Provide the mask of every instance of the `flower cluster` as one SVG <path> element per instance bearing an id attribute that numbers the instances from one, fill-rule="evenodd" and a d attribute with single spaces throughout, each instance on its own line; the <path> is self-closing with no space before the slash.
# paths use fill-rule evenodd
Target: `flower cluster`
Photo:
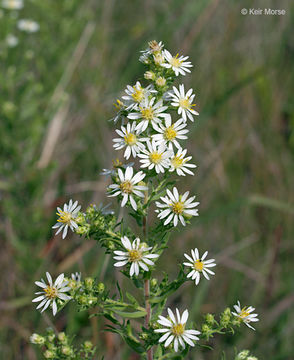
<path id="1" fill-rule="evenodd" d="M 188 150 L 183 147 L 182 141 L 188 139 L 187 119 L 194 121 L 194 116 L 198 114 L 193 103 L 194 97 L 193 88 L 186 92 L 183 83 L 179 87 L 171 86 L 178 75 L 184 75 L 189 72 L 192 65 L 187 56 L 172 56 L 170 52 L 165 49 L 162 42 L 151 41 L 148 48 L 142 52 L 140 59 L 148 68 L 144 76 L 150 83 L 145 86 L 138 81 L 133 86 L 127 85 L 122 100 L 118 100 L 119 110 L 114 120 L 121 119 L 122 125 L 116 131 L 119 137 L 113 139 L 115 150 L 124 149 L 124 156 L 126 160 L 139 158 L 140 170 L 136 173 L 131 165 L 124 171 L 120 168 L 112 174 L 113 183 L 108 188 L 109 196 L 119 196 L 123 208 L 127 203 L 136 211 L 138 206 L 142 207 L 142 203 L 148 196 L 148 185 L 142 181 L 156 175 L 167 179 L 168 173 L 173 172 L 179 176 L 194 175 L 192 170 L 196 168 L 195 164 L 191 163 L 192 156 L 187 155 Z M 171 193 L 168 189 L 165 196 L 160 197 L 162 202 L 156 201 L 158 217 L 166 226 L 170 223 L 176 226 L 180 223 L 185 226 L 187 221 L 193 216 L 198 216 L 197 206 L 200 202 L 193 202 L 195 196 L 188 199 L 189 191 L 180 196 L 176 187 Z"/>
<path id="2" fill-rule="evenodd" d="M 71 338 L 66 333 L 62 332 L 55 334 L 52 328 L 48 328 L 47 333 L 43 336 L 36 333 L 32 334 L 30 338 L 30 342 L 40 347 L 43 353 L 44 359 L 66 359 L 70 360 L 83 359 L 93 359 L 96 349 L 90 341 L 86 341 L 79 346 L 79 348 L 74 347 L 71 342 Z"/>
<path id="3" fill-rule="evenodd" d="M 142 52 L 140 60 L 147 68 L 143 77 L 150 82 L 145 85 L 138 81 L 132 86 L 128 84 L 121 100 L 117 101 L 118 112 L 114 119 L 116 124 L 121 119 L 120 127 L 115 130 L 118 137 L 113 139 L 114 150 L 123 150 L 123 157 L 132 163 L 124 164 L 119 160 L 113 161 L 113 169 L 102 172 L 113 180 L 107 189 L 108 197 L 116 197 L 121 207 L 130 207 L 132 216 L 142 230 L 142 241 L 128 226 L 124 219 L 118 221 L 114 213 L 106 207 L 92 205 L 83 213 L 77 201 L 70 200 L 57 210 L 58 219 L 53 228 L 65 238 L 69 229 L 77 234 L 95 238 L 107 252 L 113 255 L 114 267 L 123 268 L 122 273 L 134 282 L 135 286 L 144 290 L 145 308 L 131 295 L 127 293 L 125 299 L 119 286 L 119 298 L 110 296 L 103 283 L 97 283 L 90 277 L 83 280 L 80 273 L 73 273 L 68 279 L 61 273 L 53 283 L 50 273 L 46 273 L 48 284 L 43 280 L 34 282 L 41 288 L 33 302 L 39 302 L 37 309 L 45 310 L 51 306 L 54 316 L 67 301 L 72 300 L 83 310 L 93 307 L 100 307 L 100 315 L 103 315 L 116 326 L 109 328 L 119 334 L 139 353 L 147 353 L 147 358 L 152 359 L 151 346 L 158 345 L 162 354 L 171 348 L 177 353 L 181 347 L 182 352 L 188 351 L 186 345 L 193 347 L 200 338 L 208 340 L 216 333 L 231 331 L 242 323 L 253 329 L 250 323 L 259 321 L 252 306 L 241 308 L 239 300 L 233 311 L 228 308 L 221 314 L 217 322 L 213 314 L 207 314 L 200 331 L 190 328 L 187 324 L 189 313 L 185 309 L 182 314 L 177 307 L 175 312 L 167 308 L 168 317 L 160 315 L 170 293 L 177 290 L 185 281 L 192 280 L 197 287 L 203 277 L 207 280 L 215 274 L 212 270 L 216 265 L 215 259 L 208 259 L 208 250 L 201 255 L 198 248 L 191 249 L 190 254 L 184 253 L 185 261 L 176 280 L 170 282 L 167 275 L 159 284 L 155 278 L 151 278 L 151 273 L 159 257 L 167 246 L 170 231 L 177 226 L 186 226 L 192 217 L 198 217 L 198 202 L 195 195 L 191 196 L 189 191 L 183 191 L 170 180 L 170 173 L 180 176 L 192 175 L 196 165 L 189 162 L 192 158 L 181 143 L 188 138 L 187 120 L 193 121 L 198 114 L 193 103 L 195 95 L 193 89 L 186 91 L 183 83 L 177 87 L 173 85 L 178 76 L 188 74 L 192 65 L 186 56 L 172 55 L 164 46 L 162 42 L 151 41 L 148 48 Z M 121 323 L 114 315 L 124 318 L 145 318 L 143 331 L 139 336 L 144 342 L 143 346 L 132 332 L 129 322 Z M 153 201 L 155 208 L 156 225 L 147 224 L 148 209 Z M 37 344 L 44 344 L 45 340 L 35 333 L 30 340 Z M 58 358 L 54 349 L 48 349 L 49 355 Z M 152 318 L 150 308 L 154 309 Z"/>

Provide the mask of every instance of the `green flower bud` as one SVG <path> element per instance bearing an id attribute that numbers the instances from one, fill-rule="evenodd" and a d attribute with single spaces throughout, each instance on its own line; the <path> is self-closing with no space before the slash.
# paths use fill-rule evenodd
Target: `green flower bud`
<path id="1" fill-rule="evenodd" d="M 94 206 L 93 204 L 89 206 L 86 210 L 86 214 L 89 216 L 94 216 L 96 211 L 95 208 L 95 204 Z"/>
<path id="2" fill-rule="evenodd" d="M 110 250 L 115 250 L 115 246 L 113 242 L 112 241 L 108 241 L 107 246 Z"/>
<path id="3" fill-rule="evenodd" d="M 97 297 L 91 296 L 89 296 L 87 300 L 87 304 L 89 305 L 93 305 L 93 304 L 97 303 L 97 299 L 98 301 Z"/>
<path id="4" fill-rule="evenodd" d="M 231 314 L 231 309 L 230 308 L 226 308 L 223 313 L 225 315 L 226 315 L 230 316 Z"/>
<path id="5" fill-rule="evenodd" d="M 90 228 L 90 225 L 88 224 L 83 225 L 85 226 L 77 226 L 79 227 L 75 229 L 75 233 L 79 235 L 83 235 L 87 234 Z"/>
<path id="6" fill-rule="evenodd" d="M 61 350 L 62 354 L 66 355 L 68 356 L 73 354 L 73 351 L 70 346 L 66 345 L 67 346 L 62 346 Z"/>
<path id="7" fill-rule="evenodd" d="M 98 293 L 100 293 L 100 294 L 104 292 L 105 288 L 105 286 L 101 281 L 99 284 L 98 282 L 97 289 Z"/>
<path id="8" fill-rule="evenodd" d="M 93 346 L 92 342 L 90 341 L 85 341 L 84 344 L 84 348 L 87 352 L 88 351 L 92 350 Z"/>
<path id="9" fill-rule="evenodd" d="M 87 277 L 84 282 L 85 284 L 85 286 L 87 290 L 91 290 L 93 289 L 94 279 L 89 277 Z"/>
<path id="10" fill-rule="evenodd" d="M 44 353 L 44 357 L 47 359 L 54 359 L 56 357 L 56 353 L 54 351 L 50 350 L 46 350 Z"/>
<path id="11" fill-rule="evenodd" d="M 54 338 L 55 340 L 55 335 L 56 334 L 52 333 L 48 336 L 48 341 L 51 342 L 53 342 Z"/>
<path id="12" fill-rule="evenodd" d="M 158 282 L 156 278 L 152 278 L 154 279 L 151 279 L 150 284 L 152 288 L 153 286 L 153 288 L 157 286 Z"/>
<path id="13" fill-rule="evenodd" d="M 58 340 L 63 343 L 67 342 L 67 338 L 65 333 L 63 332 L 62 332 L 58 334 Z"/>
<path id="14" fill-rule="evenodd" d="M 220 323 L 222 327 L 227 327 L 231 322 L 231 312 L 230 308 L 226 308 L 222 314 L 221 313 Z"/>
<path id="15" fill-rule="evenodd" d="M 30 342 L 34 344 L 41 345 L 43 345 L 45 342 L 45 338 L 42 336 L 38 334 L 34 333 L 33 333 L 30 338 Z"/>
<path id="16" fill-rule="evenodd" d="M 202 327 L 202 332 L 201 330 L 203 337 L 204 335 L 207 340 L 211 337 L 211 336 L 213 332 L 213 331 L 209 325 L 207 324 L 203 324 Z"/>
<path id="17" fill-rule="evenodd" d="M 83 295 L 80 295 L 76 297 L 76 301 L 80 304 L 83 305 L 87 304 L 87 296 Z"/>
<path id="18" fill-rule="evenodd" d="M 244 350 L 242 351 L 236 356 L 235 360 L 246 360 L 250 353 L 250 351 L 248 350 Z"/>
<path id="19" fill-rule="evenodd" d="M 85 222 L 85 218 L 83 214 L 81 213 L 80 212 L 76 218 L 75 217 L 75 222 L 79 225 L 84 225 L 86 221 Z"/>
<path id="20" fill-rule="evenodd" d="M 206 313 L 205 319 L 207 323 L 207 324 L 212 325 L 216 322 L 215 321 L 214 315 L 213 315 L 209 313 L 207 315 Z"/>
<path id="21" fill-rule="evenodd" d="M 253 356 L 249 356 L 248 358 L 247 356 L 247 360 L 258 360 L 258 358 Z"/>
<path id="22" fill-rule="evenodd" d="M 144 332 L 143 332 L 138 336 L 143 340 L 147 340 L 149 336 L 148 337 L 148 333 Z"/>

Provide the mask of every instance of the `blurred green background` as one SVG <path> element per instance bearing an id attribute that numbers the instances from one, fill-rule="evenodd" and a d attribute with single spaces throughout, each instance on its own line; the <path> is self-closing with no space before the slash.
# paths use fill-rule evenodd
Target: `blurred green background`
<path id="1" fill-rule="evenodd" d="M 99 175 L 103 167 L 111 167 L 111 160 L 118 155 L 112 147 L 114 124 L 108 121 L 115 113 L 113 105 L 127 84 L 132 84 L 143 75 L 144 67 L 138 61 L 139 53 L 151 39 L 162 40 L 170 52 L 188 55 L 194 66 L 192 74 L 178 80 L 195 89 L 200 116 L 190 127 L 188 149 L 198 167 L 195 176 L 181 179 L 180 186 L 196 194 L 200 202 L 200 217 L 175 235 L 160 267 L 174 277 L 183 253 L 196 246 L 211 253 L 217 260 L 216 276 L 209 282 L 201 282 L 198 288 L 189 282 L 169 300 L 170 304 L 190 309 L 190 318 L 198 323 L 205 311 L 218 313 L 238 300 L 243 304 L 255 306 L 260 317 L 256 332 L 244 327 L 233 336 L 217 336 L 211 344 L 215 350 L 194 351 L 190 357 L 200 360 L 220 359 L 224 350 L 228 360 L 232 359 L 235 351 L 247 348 L 260 359 L 283 360 L 294 359 L 294 269 L 293 220 L 294 210 L 293 187 L 294 113 L 294 42 L 293 37 L 294 1 L 259 0 L 255 7 L 286 9 L 285 16 L 242 16 L 240 9 L 253 7 L 253 1 L 213 0 L 145 0 L 95 0 L 24 0 L 24 7 L 17 11 L 0 7 L 0 117 L 0 232 L 1 240 L 0 263 L 1 280 L 0 291 L 0 359 L 39 359 L 40 355 L 28 342 L 31 332 L 41 332 L 53 322 L 58 330 L 66 329 L 70 334 L 78 334 L 76 342 L 91 338 L 98 347 L 99 359 L 105 354 L 105 359 L 136 359 L 122 344 L 116 335 L 101 332 L 105 324 L 102 319 L 88 319 L 88 313 L 77 314 L 73 303 L 53 319 L 50 313 L 42 317 L 31 302 L 35 288 L 34 282 L 48 270 L 55 275 L 61 272 L 82 271 L 83 276 L 93 275 L 112 286 L 114 278 L 122 282 L 120 274 L 114 271 L 112 260 L 106 261 L 103 251 L 94 243 L 71 235 L 64 240 L 55 236 L 51 228 L 55 221 L 55 208 L 71 198 L 76 199 L 85 207 L 91 203 L 107 203 L 105 192 L 108 180 Z M 18 19 L 32 19 L 40 25 L 39 31 L 30 33 L 18 30 Z M 10 33 L 17 37 L 18 45 L 11 41 Z"/>

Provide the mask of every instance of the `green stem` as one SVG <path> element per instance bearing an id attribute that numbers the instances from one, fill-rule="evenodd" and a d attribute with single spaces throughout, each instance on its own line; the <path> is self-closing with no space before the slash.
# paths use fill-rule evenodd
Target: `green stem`
<path id="1" fill-rule="evenodd" d="M 149 299 L 150 299 L 150 280 L 145 278 L 144 283 L 144 294 L 145 302 L 146 316 L 144 321 L 144 325 L 147 329 L 149 328 L 149 324 L 151 317 L 151 307 Z M 147 236 L 147 220 L 148 206 L 145 211 L 146 211 L 146 215 L 143 218 L 143 232 L 144 240 L 146 240 Z M 153 355 L 152 348 L 151 348 L 147 350 L 147 358 L 148 360 L 152 360 L 153 359 Z M 148 189 L 145 193 L 144 203 L 147 204 L 148 200 Z"/>

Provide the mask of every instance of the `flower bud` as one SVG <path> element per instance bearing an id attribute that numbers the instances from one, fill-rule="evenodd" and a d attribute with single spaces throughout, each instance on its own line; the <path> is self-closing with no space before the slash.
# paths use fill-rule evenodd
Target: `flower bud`
<path id="1" fill-rule="evenodd" d="M 215 321 L 214 317 L 215 316 L 209 313 L 207 315 L 206 313 L 205 319 L 208 325 L 213 325 Z"/>
<path id="2" fill-rule="evenodd" d="M 44 357 L 47 359 L 54 359 L 56 357 L 56 353 L 54 351 L 50 350 L 46 350 L 44 353 Z"/>
<path id="3" fill-rule="evenodd" d="M 45 338 L 42 336 L 38 334 L 34 333 L 33 333 L 30 338 L 30 342 L 34 344 L 41 345 L 43 345 L 45 342 Z"/>
<path id="4" fill-rule="evenodd" d="M 63 332 L 62 332 L 58 334 L 58 340 L 63 343 L 65 343 L 67 340 L 66 334 Z"/>
<path id="5" fill-rule="evenodd" d="M 231 312 L 230 308 L 226 308 L 222 314 L 221 313 L 220 324 L 222 327 L 227 327 L 231 322 Z"/>
<path id="6" fill-rule="evenodd" d="M 104 292 L 105 288 L 105 286 L 101 281 L 99 284 L 98 282 L 97 289 L 98 293 L 100 293 L 100 294 Z"/>
<path id="7" fill-rule="evenodd" d="M 152 288 L 153 286 L 153 288 L 157 286 L 158 282 L 156 278 L 152 278 L 154 279 L 151 279 L 150 284 Z"/>
<path id="8" fill-rule="evenodd" d="M 212 332 L 211 328 L 208 326 L 210 325 L 204 324 L 202 326 L 202 331 L 201 331 L 203 336 L 205 336 L 207 340 L 208 340 Z"/>
<path id="9" fill-rule="evenodd" d="M 66 355 L 68 356 L 73 354 L 73 351 L 70 346 L 66 345 L 67 346 L 62 346 L 61 350 L 62 354 Z"/>
<path id="10" fill-rule="evenodd" d="M 75 229 L 75 233 L 79 235 L 83 235 L 87 234 L 90 228 L 90 225 L 88 224 L 83 225 L 85 226 L 77 226 L 79 227 Z"/>
<path id="11" fill-rule="evenodd" d="M 157 86 L 162 87 L 164 87 L 166 84 L 166 79 L 163 77 L 158 77 L 155 82 Z"/>
<path id="12" fill-rule="evenodd" d="M 155 64 L 158 65 L 162 65 L 160 64 L 164 63 L 165 60 L 162 54 L 161 53 L 157 53 L 153 56 Z"/>
<path id="13" fill-rule="evenodd" d="M 115 245 L 112 241 L 108 241 L 107 246 L 110 250 L 115 250 Z"/>
<path id="14" fill-rule="evenodd" d="M 94 279 L 89 277 L 87 277 L 84 282 L 85 284 L 86 289 L 88 290 L 92 290 L 94 282 Z"/>
<path id="15" fill-rule="evenodd" d="M 156 76 L 154 72 L 152 71 L 146 71 L 144 74 L 144 78 L 148 80 L 155 80 Z"/>
<path id="16" fill-rule="evenodd" d="M 97 303 L 97 299 L 98 301 L 97 297 L 91 296 L 89 296 L 87 300 L 87 304 L 89 305 L 93 305 L 93 304 Z"/>
<path id="17" fill-rule="evenodd" d="M 95 208 L 93 204 L 91 204 L 86 210 L 86 214 L 89 216 L 91 216 L 95 215 Z"/>
<path id="18" fill-rule="evenodd" d="M 83 225 L 85 222 L 85 218 L 83 214 L 82 213 L 78 213 L 80 214 L 75 218 L 75 222 L 79 225 Z"/>
<path id="19" fill-rule="evenodd" d="M 50 333 L 52 334 L 48 335 L 48 338 L 49 342 L 53 342 L 53 341 L 55 338 L 55 334 L 54 333 Z"/>
<path id="20" fill-rule="evenodd" d="M 88 351 L 92 350 L 93 346 L 94 345 L 90 342 L 92 341 L 85 341 L 84 344 L 84 348 L 87 352 Z"/>
<path id="21" fill-rule="evenodd" d="M 235 360 L 246 360 L 250 353 L 250 351 L 248 350 L 244 350 L 242 351 L 236 356 Z"/>
<path id="22" fill-rule="evenodd" d="M 138 336 L 143 340 L 147 340 L 149 336 L 148 337 L 148 333 L 144 332 L 143 332 Z"/>
<path id="23" fill-rule="evenodd" d="M 80 295 L 76 297 L 76 299 L 79 304 L 83 305 L 87 304 L 87 297 L 84 295 Z"/>

